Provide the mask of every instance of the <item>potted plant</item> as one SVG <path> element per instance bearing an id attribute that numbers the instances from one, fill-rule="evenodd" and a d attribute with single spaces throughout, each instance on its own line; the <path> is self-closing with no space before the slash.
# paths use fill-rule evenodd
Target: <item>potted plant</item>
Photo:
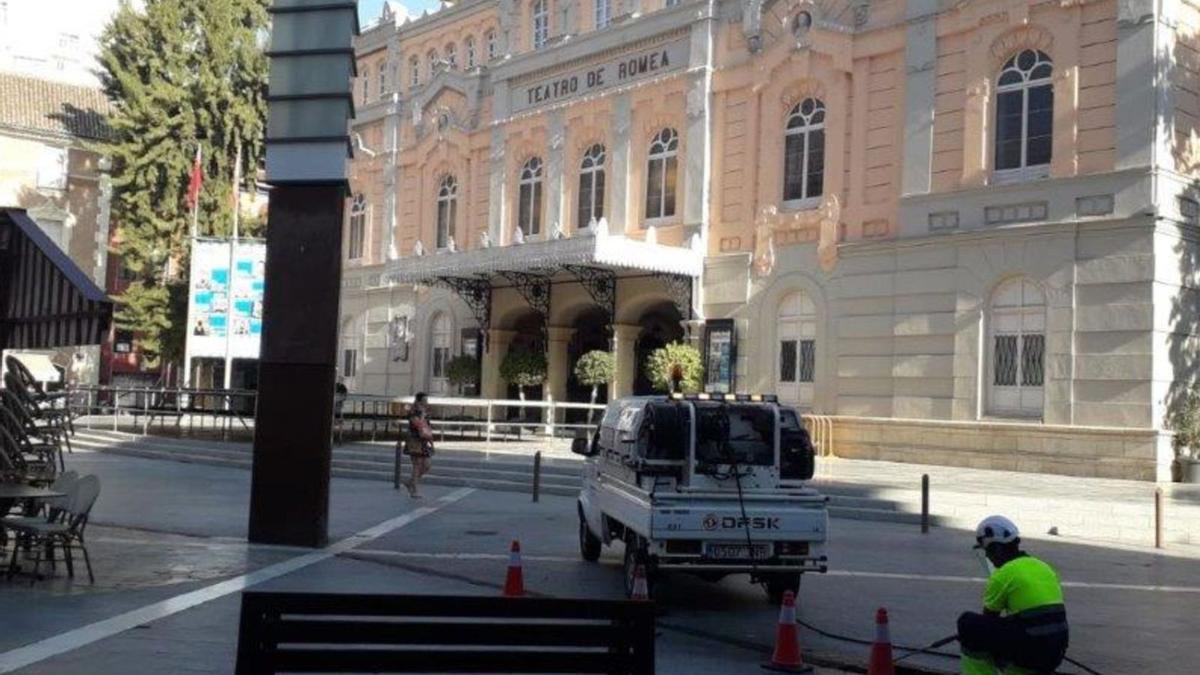
<path id="1" fill-rule="evenodd" d="M 472 387 L 478 383 L 479 377 L 479 364 L 478 360 L 468 355 L 460 355 L 451 359 L 447 364 L 447 378 L 449 383 L 461 389 L 465 387 Z"/>
<path id="2" fill-rule="evenodd" d="M 653 386 L 658 390 L 666 392 L 699 392 L 702 386 L 704 369 L 701 354 L 696 348 L 689 344 L 681 342 L 675 342 L 653 351 L 648 358 L 646 364 L 647 374 Z"/>
<path id="3" fill-rule="evenodd" d="M 577 379 L 582 385 L 591 387 L 590 404 L 595 405 L 599 386 L 608 385 L 613 380 L 615 373 L 615 361 L 611 353 L 603 350 L 593 350 L 582 355 L 576 364 L 574 371 Z M 593 414 L 589 410 L 589 422 Z"/>
<path id="4" fill-rule="evenodd" d="M 547 375 L 547 361 L 544 353 L 532 351 L 526 348 L 515 348 L 509 350 L 500 364 L 499 372 L 501 377 L 507 382 L 517 387 L 520 401 L 525 402 L 525 388 L 538 386 L 544 383 Z M 523 405 L 519 412 L 520 417 L 524 419 L 525 411 Z"/>
<path id="5" fill-rule="evenodd" d="M 1200 394 L 1190 390 L 1186 397 L 1176 409 L 1169 421 L 1169 425 L 1175 432 L 1174 440 L 1177 476 L 1184 483 L 1200 483 Z"/>

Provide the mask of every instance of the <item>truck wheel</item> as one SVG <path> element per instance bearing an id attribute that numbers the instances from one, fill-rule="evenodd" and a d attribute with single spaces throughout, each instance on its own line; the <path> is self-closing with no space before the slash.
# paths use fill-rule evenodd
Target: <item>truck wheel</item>
<path id="1" fill-rule="evenodd" d="M 798 596 L 799 592 L 801 575 L 798 573 L 774 573 L 764 578 L 768 598 L 773 605 L 780 604 L 786 591 L 792 591 L 794 595 Z"/>
<path id="2" fill-rule="evenodd" d="M 653 598 L 654 592 L 654 581 L 647 558 L 640 541 L 640 537 L 631 534 L 626 540 L 623 568 L 624 585 L 626 597 L 632 599 L 634 592 L 634 580 L 637 566 L 642 565 L 646 576 L 647 598 Z"/>
<path id="3" fill-rule="evenodd" d="M 582 512 L 579 515 L 579 541 L 581 557 L 586 561 L 590 562 L 594 562 L 598 560 L 600 556 L 602 547 L 602 543 L 600 539 L 590 531 Z"/>

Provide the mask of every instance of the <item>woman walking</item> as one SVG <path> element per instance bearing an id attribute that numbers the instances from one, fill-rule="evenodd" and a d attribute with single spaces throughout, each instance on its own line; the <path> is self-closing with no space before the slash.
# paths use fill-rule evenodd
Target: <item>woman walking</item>
<path id="1" fill-rule="evenodd" d="M 408 433 L 406 438 L 404 452 L 409 455 L 412 464 L 411 477 L 405 484 L 412 498 L 420 498 L 419 487 L 419 481 L 431 468 L 431 458 L 434 452 L 432 428 L 428 419 L 428 403 L 426 394 L 422 392 L 416 394 L 414 404 L 410 412 L 408 420 Z"/>

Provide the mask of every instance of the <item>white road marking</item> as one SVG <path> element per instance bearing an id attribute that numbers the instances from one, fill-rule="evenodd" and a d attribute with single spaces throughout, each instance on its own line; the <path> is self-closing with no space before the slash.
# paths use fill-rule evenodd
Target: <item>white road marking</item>
<path id="1" fill-rule="evenodd" d="M 0 654 L 0 673 L 7 673 L 110 637 L 152 621 L 161 619 L 205 603 L 313 565 L 336 556 L 414 522 L 464 498 L 474 492 L 475 488 L 460 488 L 438 499 L 429 506 L 421 507 L 345 538 L 324 549 L 295 557 L 209 586 L 136 609 Z"/>
<path id="2" fill-rule="evenodd" d="M 837 577 L 868 578 L 914 581 L 927 581 L 984 585 L 985 580 L 979 577 L 845 570 L 829 570 L 824 576 Z M 475 553 L 449 553 L 394 551 L 371 549 L 355 551 L 355 556 L 375 556 L 383 558 L 398 558 L 440 560 L 508 560 L 508 554 Z M 1200 594 L 1200 587 L 1146 585 L 1073 581 L 1064 581 L 1060 584 L 1066 588 L 1078 588 L 1170 593 Z M 522 554 L 522 561 L 539 562 L 566 563 L 579 562 L 579 558 L 568 556 L 543 556 Z"/>

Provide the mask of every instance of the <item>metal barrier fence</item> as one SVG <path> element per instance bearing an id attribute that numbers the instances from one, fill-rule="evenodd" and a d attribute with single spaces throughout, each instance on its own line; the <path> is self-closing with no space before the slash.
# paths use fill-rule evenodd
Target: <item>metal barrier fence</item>
<path id="1" fill-rule="evenodd" d="M 257 404 L 257 391 L 243 390 L 93 386 L 75 386 L 68 389 L 67 404 L 75 416 L 85 418 L 85 426 L 91 428 L 94 416 L 112 415 L 111 428 L 118 429 L 122 418 L 127 417 L 146 434 L 156 418 L 161 425 L 172 420 L 177 428 L 186 422 L 190 431 L 196 427 L 218 429 L 224 438 L 236 423 L 247 431 L 252 430 Z M 591 436 L 606 405 L 546 400 L 485 399 L 460 397 L 430 397 L 431 425 L 444 438 L 448 432 L 473 432 L 488 443 L 498 436 L 503 437 L 578 435 Z M 337 400 L 331 413 L 335 420 L 335 433 L 340 439 L 348 430 L 365 436 L 369 431 L 371 440 L 402 429 L 408 406 L 413 403 L 414 396 L 395 397 L 351 394 Z M 833 418 L 823 415 L 803 414 L 802 418 L 819 456 L 834 457 Z"/>

